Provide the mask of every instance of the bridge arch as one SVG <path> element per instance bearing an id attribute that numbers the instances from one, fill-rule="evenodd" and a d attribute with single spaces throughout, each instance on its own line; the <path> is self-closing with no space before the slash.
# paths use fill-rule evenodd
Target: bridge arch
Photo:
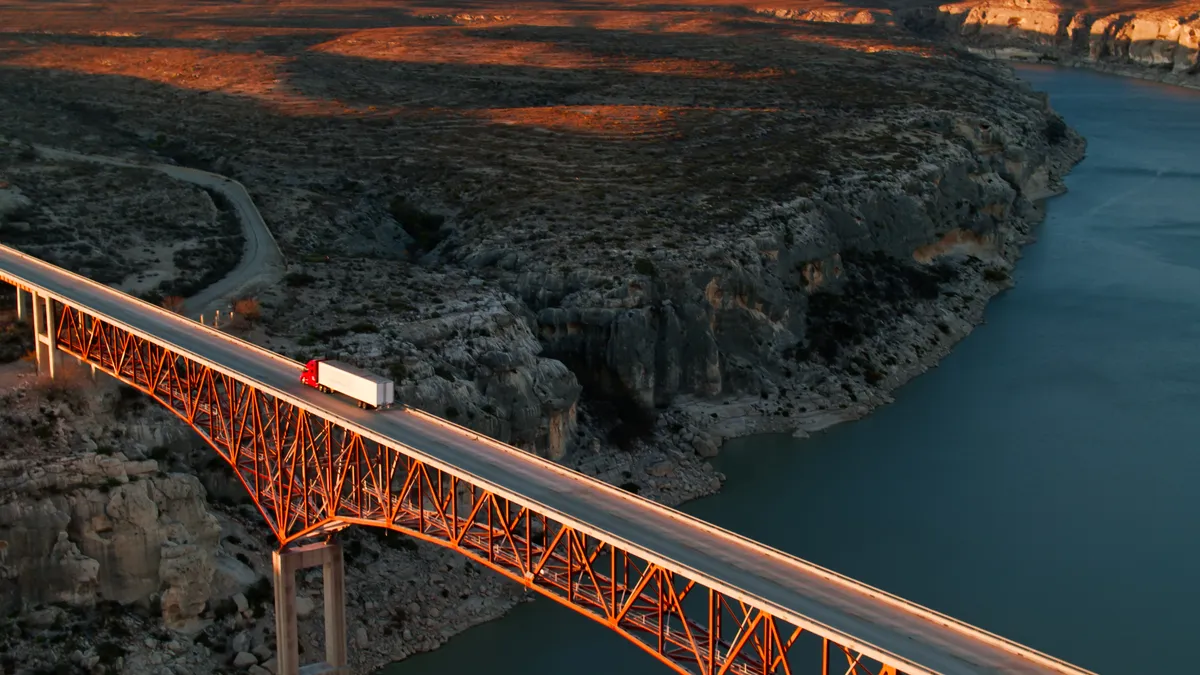
<path id="1" fill-rule="evenodd" d="M 611 628 L 680 674 L 793 673 L 809 657 L 812 669 L 874 675 L 997 672 L 1095 674 L 655 503 L 411 408 L 377 417 L 299 385 L 300 364 L 4 246 L 0 246 L 0 279 L 14 284 L 33 297 L 36 345 L 53 375 L 55 354 L 61 350 L 149 394 L 196 430 L 232 467 L 285 548 L 275 553 L 277 629 L 285 624 L 278 609 L 294 600 L 277 568 L 289 558 L 291 568 L 311 566 L 314 551 L 297 543 L 355 524 L 382 526 L 447 546 Z M 283 666 L 288 650 L 279 630 L 281 675 L 293 675 L 297 668 Z"/>
<path id="2" fill-rule="evenodd" d="M 862 652 L 783 621 L 740 600 L 707 587 L 657 563 L 627 552 L 617 543 L 601 540 L 560 518 L 531 509 L 485 485 L 474 483 L 430 462 L 359 433 L 276 396 L 246 380 L 220 372 L 188 354 L 145 337 L 116 322 L 61 300 L 48 303 L 47 325 L 51 346 L 143 392 L 191 426 L 231 467 L 284 549 L 355 525 L 385 528 L 451 549 L 610 628 L 676 672 L 691 675 L 794 673 L 798 653 L 823 675 L 834 672 L 862 675 L 895 675 L 895 669 L 870 659 Z M 475 433 L 418 411 L 405 411 L 461 433 Z"/>

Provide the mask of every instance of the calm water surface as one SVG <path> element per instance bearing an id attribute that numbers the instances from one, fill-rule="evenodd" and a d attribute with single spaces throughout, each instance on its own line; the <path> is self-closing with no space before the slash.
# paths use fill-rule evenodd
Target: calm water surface
<path id="1" fill-rule="evenodd" d="M 687 512 L 1106 675 L 1196 671 L 1195 657 L 1179 647 L 1194 645 L 1200 624 L 1194 609 L 1200 605 L 1200 378 L 1200 93 L 1078 71 L 1024 68 L 1021 73 L 1089 140 L 1088 158 L 1068 177 L 1069 193 L 1051 202 L 1048 220 L 1016 269 L 1017 288 L 992 302 L 983 325 L 936 369 L 901 390 L 894 405 L 813 439 L 759 438 L 732 442 L 717 462 L 730 479 L 721 495 L 689 504 Z M 662 675 L 667 669 L 611 632 L 545 599 L 457 637 L 442 649 L 392 666 L 389 675 L 569 673 L 576 675 Z"/>

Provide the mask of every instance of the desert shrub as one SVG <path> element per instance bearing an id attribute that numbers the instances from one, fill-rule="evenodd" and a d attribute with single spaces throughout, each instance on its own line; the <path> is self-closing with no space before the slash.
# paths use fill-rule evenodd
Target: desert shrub
<path id="1" fill-rule="evenodd" d="M 989 281 L 996 282 L 1002 282 L 1009 279 L 1009 275 L 1007 271 L 999 268 L 989 268 L 984 271 L 984 278 Z"/>
<path id="2" fill-rule="evenodd" d="M 246 590 L 244 594 L 249 605 L 254 606 L 269 602 L 273 602 L 274 594 L 272 583 L 265 578 L 258 580 Z"/>
<path id="3" fill-rule="evenodd" d="M 127 651 L 124 647 L 114 642 L 103 642 L 96 646 L 96 653 L 99 658 L 100 663 L 106 665 L 111 665 L 115 664 L 117 660 L 125 655 Z"/>
<path id="4" fill-rule="evenodd" d="M 176 313 L 182 314 L 184 310 L 184 298 L 177 295 L 163 297 L 160 303 L 162 307 Z"/>
<path id="5" fill-rule="evenodd" d="M 9 323 L 0 328 L 0 363 L 6 363 L 18 360 L 33 350 L 34 344 L 32 327 L 26 322 L 22 320 Z"/>
<path id="6" fill-rule="evenodd" d="M 388 371 L 394 381 L 403 381 L 407 376 L 408 372 L 407 367 L 402 360 L 396 360 L 388 363 Z"/>
<path id="7" fill-rule="evenodd" d="M 235 300 L 233 307 L 234 313 L 242 317 L 249 322 L 256 322 L 261 319 L 261 310 L 260 303 L 254 298 L 248 297 Z"/>

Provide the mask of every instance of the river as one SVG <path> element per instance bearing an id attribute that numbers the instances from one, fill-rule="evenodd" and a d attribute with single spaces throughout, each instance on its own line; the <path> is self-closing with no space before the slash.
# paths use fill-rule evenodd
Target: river
<path id="1" fill-rule="evenodd" d="M 1048 216 L 1015 272 L 1017 287 L 993 301 L 981 326 L 935 369 L 897 392 L 897 401 L 866 418 L 804 441 L 783 437 L 759 437 L 730 442 L 715 463 L 729 478 L 721 494 L 686 505 L 687 512 L 1105 675 L 1135 675 L 1148 672 L 1194 672 L 1195 607 L 1200 606 L 1200 489 L 1200 163 L 1200 93 L 1088 72 L 1022 66 L 1020 74 L 1051 97 L 1052 105 L 1089 140 L 1088 156 L 1066 180 L 1070 191 L 1049 204 Z M 469 630 L 443 648 L 390 666 L 387 675 L 570 673 L 574 675 L 662 675 L 668 669 L 599 625 L 545 599 L 520 606 L 504 619 Z"/>

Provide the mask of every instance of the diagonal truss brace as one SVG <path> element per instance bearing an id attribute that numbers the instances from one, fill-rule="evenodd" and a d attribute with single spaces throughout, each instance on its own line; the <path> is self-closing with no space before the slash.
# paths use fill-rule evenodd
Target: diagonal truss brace
<path id="1" fill-rule="evenodd" d="M 352 525 L 384 527 L 447 547 L 614 630 L 679 673 L 694 675 L 794 674 L 798 658 L 807 664 L 802 672 L 854 675 L 898 675 L 896 670 L 707 587 L 405 454 L 402 450 L 380 444 L 104 320 L 68 305 L 61 305 L 49 324 L 56 327 L 57 348 L 144 392 L 189 424 L 231 466 L 282 546 Z"/>

